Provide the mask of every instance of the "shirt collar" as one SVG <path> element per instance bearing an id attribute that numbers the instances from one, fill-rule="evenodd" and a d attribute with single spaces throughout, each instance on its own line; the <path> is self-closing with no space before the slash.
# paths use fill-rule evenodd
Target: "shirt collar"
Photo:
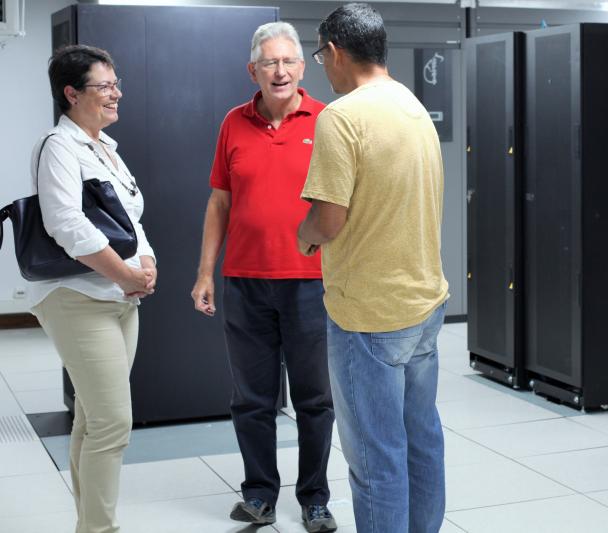
<path id="1" fill-rule="evenodd" d="M 66 115 L 62 113 L 57 126 L 66 131 L 71 135 L 73 139 L 80 143 L 88 145 L 92 142 L 92 139 L 73 121 Z M 100 133 L 100 141 L 102 142 L 110 148 L 115 151 L 118 143 L 102 131 Z"/>
<path id="2" fill-rule="evenodd" d="M 297 91 L 302 97 L 302 99 L 299 108 L 292 114 L 305 114 L 310 115 L 314 112 L 312 100 L 304 88 L 298 88 Z M 243 107 L 243 116 L 250 117 L 260 116 L 257 110 L 257 102 L 262 96 L 261 91 L 258 91 L 250 101 Z"/>

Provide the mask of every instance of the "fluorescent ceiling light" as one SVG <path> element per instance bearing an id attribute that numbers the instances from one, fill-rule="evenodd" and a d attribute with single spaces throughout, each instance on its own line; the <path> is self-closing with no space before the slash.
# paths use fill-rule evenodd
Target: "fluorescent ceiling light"
<path id="1" fill-rule="evenodd" d="M 608 10 L 608 1 L 590 0 L 477 0 L 480 7 L 524 8 L 547 9 L 591 10 Z"/>

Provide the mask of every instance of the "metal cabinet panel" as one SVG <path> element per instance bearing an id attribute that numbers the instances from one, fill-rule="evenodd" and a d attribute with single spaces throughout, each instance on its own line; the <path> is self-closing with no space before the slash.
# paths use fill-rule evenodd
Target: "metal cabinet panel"
<path id="1" fill-rule="evenodd" d="M 528 149 L 525 191 L 526 269 L 526 300 L 527 368 L 577 387 L 581 387 L 580 348 L 580 316 L 578 286 L 581 269 L 581 252 L 580 204 L 581 186 L 580 163 L 575 154 L 578 132 L 581 123 L 580 110 L 580 28 L 570 26 L 548 31 L 532 32 L 528 34 L 527 57 Z"/>
<path id="2" fill-rule="evenodd" d="M 523 145 L 522 140 L 522 127 L 523 101 L 521 91 L 523 33 L 509 33 L 492 36 L 470 39 L 465 44 L 467 63 L 467 247 L 468 343 L 472 364 L 513 386 L 520 386 L 523 379 L 521 311 L 521 190 Z"/>
<path id="3" fill-rule="evenodd" d="M 528 152 L 525 190 L 526 272 L 526 366 L 533 380 L 534 390 L 585 408 L 594 408 L 608 403 L 608 360 L 605 347 L 605 303 L 608 296 L 608 253 L 605 242 L 608 231 L 608 181 L 605 177 L 608 107 L 605 96 L 608 90 L 608 77 L 603 66 L 603 58 L 608 45 L 608 24 L 582 24 L 529 32 L 528 37 Z"/>
<path id="4" fill-rule="evenodd" d="M 159 260 L 159 280 L 156 295 L 143 301 L 140 310 L 140 334 L 137 355 L 131 378 L 134 422 L 167 421 L 229 414 L 231 383 L 222 325 L 220 258 L 216 271 L 217 315 L 211 320 L 194 311 L 190 291 L 196 276 L 204 211 L 210 192 L 208 180 L 220 124 L 229 109 L 250 99 L 255 89 L 246 71 L 252 34 L 259 25 L 278 19 L 278 9 L 266 7 L 139 7 L 95 5 L 74 6 L 77 42 L 99 46 L 108 50 L 116 61 L 118 74 L 123 79 L 124 97 L 121 101 L 119 122 L 107 129 L 107 133 L 118 141 L 121 155 L 138 181 L 146 202 L 143 224 Z"/>

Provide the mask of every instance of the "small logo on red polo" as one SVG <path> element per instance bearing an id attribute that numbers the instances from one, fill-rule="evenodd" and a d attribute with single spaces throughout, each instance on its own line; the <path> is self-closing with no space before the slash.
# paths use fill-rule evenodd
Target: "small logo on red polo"
<path id="1" fill-rule="evenodd" d="M 302 142 L 305 144 L 313 144 L 313 140 L 309 138 L 304 138 Z"/>

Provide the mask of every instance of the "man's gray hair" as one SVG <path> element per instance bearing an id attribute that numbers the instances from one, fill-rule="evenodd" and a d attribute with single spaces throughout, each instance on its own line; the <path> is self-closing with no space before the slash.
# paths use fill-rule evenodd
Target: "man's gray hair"
<path id="1" fill-rule="evenodd" d="M 299 36 L 296 30 L 290 23 L 280 21 L 269 23 L 259 26 L 253 35 L 251 49 L 251 63 L 255 62 L 259 60 L 261 53 L 261 44 L 267 40 L 278 38 L 285 38 L 290 40 L 295 44 L 296 48 L 297 58 L 304 60 L 302 47 L 300 41 Z"/>

